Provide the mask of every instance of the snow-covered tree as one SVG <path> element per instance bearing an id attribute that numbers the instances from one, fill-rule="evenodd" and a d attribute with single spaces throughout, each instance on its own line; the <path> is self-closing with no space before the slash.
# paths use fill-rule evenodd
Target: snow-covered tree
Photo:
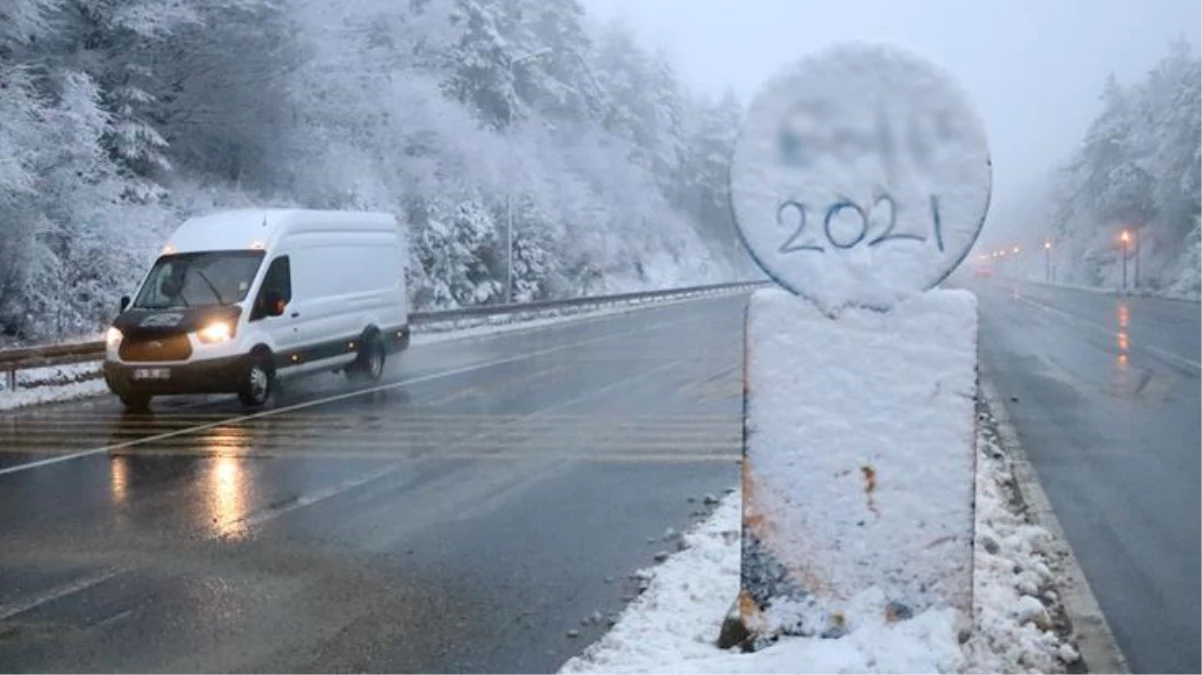
<path id="1" fill-rule="evenodd" d="M 1096 284 L 1110 284 L 1122 270 L 1117 235 L 1124 228 L 1133 234 L 1141 271 L 1140 284 L 1153 287 L 1173 286 L 1183 260 L 1188 264 L 1202 193 L 1202 61 L 1186 42 L 1172 43 L 1168 54 L 1139 82 L 1124 86 L 1111 75 L 1104 84 L 1099 115 L 1087 129 L 1081 146 L 1062 173 L 1053 197 L 1054 228 L 1065 247 L 1069 278 Z"/>
<path id="2" fill-rule="evenodd" d="M 408 277 L 417 307 L 445 307 L 500 302 L 505 295 L 507 208 L 512 213 L 514 298 L 527 300 L 714 280 L 731 276 L 725 161 L 739 116 L 737 101 L 706 104 L 683 88 L 668 62 L 640 45 L 628 31 L 592 25 L 579 0 L 272 0 L 6 0 L 0 3 L 0 339 L 34 340 L 97 331 L 144 270 L 166 229 L 197 210 L 258 205 L 387 210 L 400 215 L 410 239 Z"/>

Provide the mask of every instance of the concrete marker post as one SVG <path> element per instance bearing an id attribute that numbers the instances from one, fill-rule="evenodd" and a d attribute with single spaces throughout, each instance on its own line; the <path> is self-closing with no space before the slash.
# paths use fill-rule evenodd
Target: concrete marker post
<path id="1" fill-rule="evenodd" d="M 753 103 L 736 147 L 731 172 L 732 208 L 742 241 L 757 264 L 784 289 L 757 291 L 749 301 L 745 319 L 742 586 L 721 642 L 754 648 L 780 635 L 838 637 L 867 620 L 898 621 L 933 608 L 955 608 L 963 629 L 971 619 L 977 315 L 975 297 L 963 291 L 930 291 L 964 259 L 980 232 L 989 203 L 992 170 L 983 126 L 964 96 L 943 72 L 910 54 L 884 45 L 839 46 L 806 58 L 773 79 Z"/>

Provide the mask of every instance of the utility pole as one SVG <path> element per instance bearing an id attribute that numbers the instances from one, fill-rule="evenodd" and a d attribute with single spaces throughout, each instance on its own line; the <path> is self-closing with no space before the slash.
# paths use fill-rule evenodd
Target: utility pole
<path id="1" fill-rule="evenodd" d="M 575 51 L 567 52 L 575 58 L 583 70 L 589 81 L 599 102 L 603 105 L 608 102 L 606 92 L 593 73 L 588 63 L 580 53 Z M 609 229 L 605 228 L 602 233 L 602 261 L 600 267 L 600 272 L 602 279 L 602 294 L 609 294 L 607 269 L 610 262 L 610 234 Z M 604 120 L 604 112 L 598 120 L 603 124 Z"/>
<path id="2" fill-rule="evenodd" d="M 506 278 L 504 300 L 506 304 L 512 304 L 513 274 L 513 225 L 512 202 L 512 181 L 513 171 L 511 170 L 507 181 L 506 204 Z M 507 106 L 506 139 L 510 154 L 510 159 L 512 163 L 513 149 L 512 127 L 513 123 L 513 111 L 517 104 L 517 98 L 513 91 L 513 84 L 516 79 L 514 66 L 543 56 L 551 52 L 551 48 L 544 48 L 510 60 L 508 66 L 511 78 Z"/>

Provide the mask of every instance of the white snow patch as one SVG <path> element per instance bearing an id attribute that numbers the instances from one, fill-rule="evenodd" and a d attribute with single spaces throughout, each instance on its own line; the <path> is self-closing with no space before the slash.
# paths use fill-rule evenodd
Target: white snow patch
<path id="1" fill-rule="evenodd" d="M 0 380 L 0 410 L 10 410 L 33 405 L 72 400 L 94 396 L 107 392 L 107 388 L 100 374 L 100 364 L 96 362 L 85 363 L 19 370 L 17 374 L 18 390 L 10 392 L 3 389 L 3 380 Z"/>
<path id="2" fill-rule="evenodd" d="M 740 493 L 728 495 L 710 518 L 683 536 L 688 548 L 646 572 L 651 578 L 647 591 L 627 607 L 608 634 L 562 667 L 561 673 L 812 673 L 876 672 L 1057 673 L 1080 657 L 1076 649 L 1051 632 L 1022 619 L 1020 608 L 1035 609 L 1017 588 L 1023 570 L 1047 570 L 1047 558 L 1039 551 L 1050 538 L 1044 530 L 1030 525 L 1022 513 L 1010 507 L 1011 470 L 988 428 L 989 419 L 983 419 L 977 437 L 976 521 L 977 533 L 974 555 L 974 623 L 972 636 L 962 645 L 958 642 L 952 609 L 931 610 L 889 626 L 879 618 L 884 598 L 879 589 L 871 588 L 853 598 L 851 615 L 864 618 L 849 624 L 849 634 L 837 639 L 786 637 L 754 654 L 720 650 L 715 645 L 723 618 L 737 597 L 740 571 Z M 985 550 L 989 538 L 998 545 L 993 554 Z M 1040 579 L 1041 587 L 1051 585 L 1052 579 Z"/>
<path id="3" fill-rule="evenodd" d="M 984 673 L 1061 672 L 1064 663 L 1074 661 L 1076 652 L 1053 631 L 1038 624 L 1049 619 L 1048 607 L 1056 607 L 1057 594 L 1052 591 L 1055 581 L 1049 568 L 1051 536 L 1046 530 L 1029 523 L 1026 515 L 1011 508 L 1015 479 L 987 418 L 979 430 L 976 487 L 976 538 L 974 556 L 974 633 L 964 648 L 966 659 L 965 672 Z M 1042 602 L 1034 596 L 1049 594 Z"/>

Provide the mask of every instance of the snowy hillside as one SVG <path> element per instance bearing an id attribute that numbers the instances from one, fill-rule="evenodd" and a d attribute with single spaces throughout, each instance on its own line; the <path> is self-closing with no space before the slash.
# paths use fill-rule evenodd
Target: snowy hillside
<path id="1" fill-rule="evenodd" d="M 592 23 L 576 0 L 365 0 L 354 3 L 302 0 L 8 0 L 0 11 L 0 343 L 95 333 L 145 268 L 167 232 L 185 216 L 225 207 L 259 205 L 388 210 L 402 217 L 412 242 L 409 272 L 414 303 L 425 309 L 500 302 L 504 298 L 506 206 L 513 209 L 515 301 L 730 280 L 752 269 L 738 252 L 727 204 L 726 163 L 742 112 L 733 96 L 713 102 L 684 91 L 666 60 L 645 50 L 624 28 Z"/>
<path id="2" fill-rule="evenodd" d="M 1139 257 L 1139 284 L 1142 289 L 1197 296 L 1201 279 L 1198 226 L 1202 183 L 1202 71 L 1197 51 L 1187 43 L 1174 43 L 1169 54 L 1139 81 L 1123 85 L 1112 76 L 1102 88 L 1102 111 L 1086 132 L 1078 150 L 1061 172 L 1048 209 L 1056 244 L 1053 262 L 1063 271 L 1058 281 L 1113 288 L 1121 283 L 1122 263 L 1119 233 L 1127 229 L 1132 241 L 1128 266 L 1134 284 L 1136 250 Z M 1045 272 L 1041 256 L 1029 261 L 1040 277 Z"/>

